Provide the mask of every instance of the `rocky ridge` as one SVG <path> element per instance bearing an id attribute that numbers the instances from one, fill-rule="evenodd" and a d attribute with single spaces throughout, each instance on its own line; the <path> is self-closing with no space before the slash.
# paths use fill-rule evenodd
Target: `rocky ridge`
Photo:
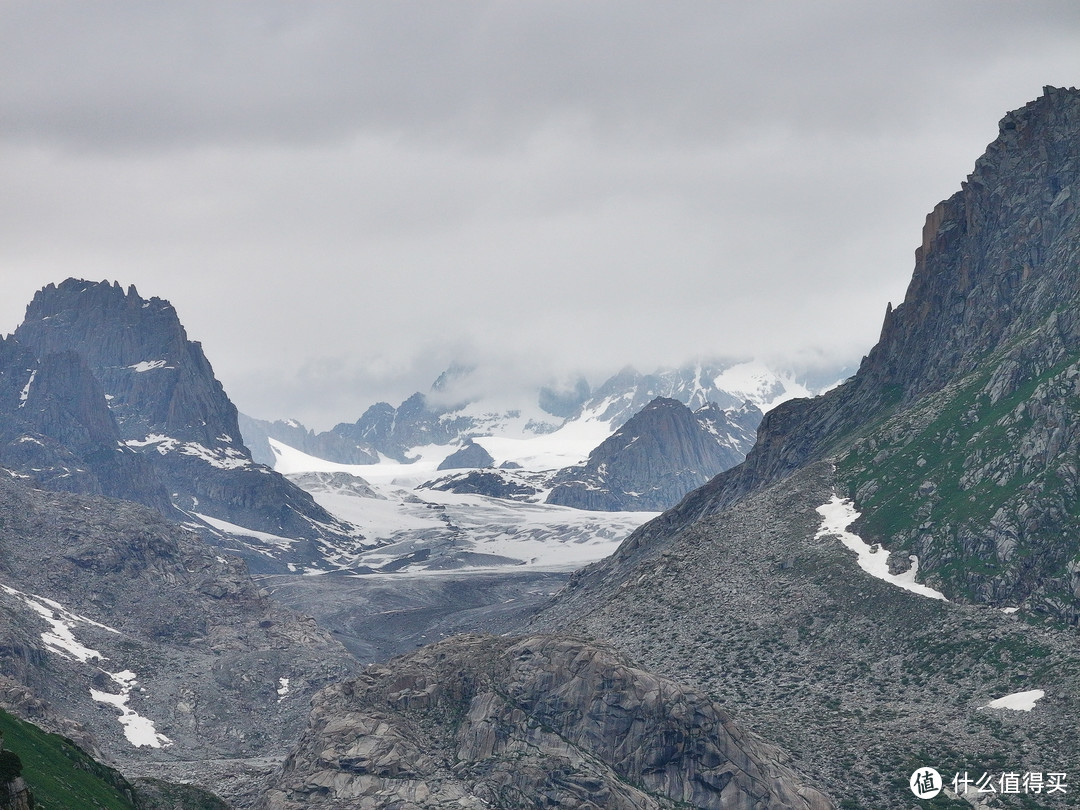
<path id="1" fill-rule="evenodd" d="M 821 506 L 831 501 L 841 484 L 830 464 L 821 461 L 744 498 L 737 504 L 669 533 L 632 536 L 615 555 L 574 574 L 565 589 L 534 619 L 534 628 L 586 634 L 609 643 L 650 671 L 678 679 L 718 700 L 739 722 L 789 752 L 794 770 L 811 776 L 845 808 L 915 807 L 907 780 L 916 768 L 933 765 L 949 780 L 958 772 L 1080 772 L 1080 754 L 1073 742 L 1080 703 L 1080 641 L 1072 630 L 1038 623 L 991 607 L 957 604 L 917 595 L 863 572 L 851 551 L 831 532 L 822 533 Z M 1067 794 L 996 797 L 989 807 L 1071 807 L 1075 798 Z M 1031 712 L 986 708 L 993 699 L 1038 688 L 1046 693 Z"/>
<path id="2" fill-rule="evenodd" d="M 274 439 L 310 455 L 340 464 L 373 464 L 379 461 L 378 451 L 370 445 L 352 440 L 332 431 L 325 431 L 317 434 L 294 420 L 261 420 L 239 413 L 238 424 L 245 444 L 250 450 L 254 461 L 270 467 L 274 466 L 276 459 L 268 439 Z"/>
<path id="3" fill-rule="evenodd" d="M 315 697 L 309 726 L 262 805 L 268 810 L 308 807 L 451 807 L 676 808 L 828 810 L 833 805 L 819 792 L 802 784 L 783 763 L 778 751 L 740 729 L 721 709 L 699 693 L 637 669 L 610 650 L 577 639 L 548 636 L 515 639 L 462 635 L 367 670 L 361 677 L 328 688 Z"/>
<path id="4" fill-rule="evenodd" d="M 1076 542 L 1078 485 L 1075 462 L 1078 434 L 1075 381 L 1080 361 L 1080 273 L 1080 217 L 1080 91 L 1047 87 L 1040 98 L 1001 119 L 998 136 L 955 195 L 938 205 L 927 219 L 913 277 L 903 304 L 887 310 L 880 339 L 852 379 L 818 399 L 789 401 L 767 414 L 747 460 L 690 496 L 649 533 L 677 530 L 816 460 L 832 457 L 838 460 L 842 490 L 853 497 L 863 514 L 861 531 L 895 551 L 900 568 L 911 553 L 922 561 L 920 575 L 955 599 L 1024 607 L 1074 624 L 1080 619 L 1080 546 Z"/>

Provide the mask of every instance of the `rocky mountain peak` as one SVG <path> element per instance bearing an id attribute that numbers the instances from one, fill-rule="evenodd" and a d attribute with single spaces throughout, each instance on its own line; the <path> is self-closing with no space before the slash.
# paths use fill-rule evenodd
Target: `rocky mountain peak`
<path id="1" fill-rule="evenodd" d="M 1047 87 L 1041 97 L 1001 119 L 999 133 L 956 194 L 936 206 L 926 219 L 912 277 L 903 304 L 886 314 L 880 341 L 864 361 L 859 376 L 881 384 L 902 385 L 905 400 L 939 388 L 959 374 L 970 372 L 984 355 L 1044 321 L 1054 309 L 1080 298 L 1080 284 L 1068 268 L 1072 251 L 1067 234 L 1075 235 L 1080 171 L 1077 138 L 1080 127 L 1080 91 Z M 1060 322 L 1061 338 L 1070 348 L 1080 344 L 1080 321 L 1070 315 Z"/>
<path id="2" fill-rule="evenodd" d="M 983 366 L 996 352 L 1011 351 L 1036 376 L 1080 348 L 1080 317 L 1076 316 L 1080 287 L 1075 246 L 1080 238 L 1077 201 L 1080 197 L 1080 90 L 1048 88 L 1040 98 L 1004 117 L 998 135 L 957 193 L 937 205 L 928 216 L 916 256 L 916 266 L 903 303 L 886 311 L 879 343 L 865 357 L 855 377 L 819 398 L 786 402 L 765 415 L 756 445 L 744 464 L 719 479 L 686 507 L 695 513 L 722 507 L 836 449 L 841 441 L 896 407 L 906 407 Z"/>
<path id="3" fill-rule="evenodd" d="M 265 567 L 269 557 L 291 556 L 289 562 L 310 564 L 324 557 L 314 546 L 330 543 L 336 548 L 358 542 L 358 533 L 319 507 L 311 496 L 269 469 L 255 464 L 240 435 L 237 412 L 198 343 L 189 339 L 172 304 L 160 298 L 143 299 L 132 285 L 126 292 L 116 283 L 72 279 L 40 289 L 29 305 L 24 321 L 0 347 L 0 462 L 51 488 L 132 500 L 154 507 L 173 520 L 203 522 L 230 547 L 229 533 L 236 529 L 273 535 L 272 552 L 253 551 L 248 537 L 236 544 L 235 551 Z"/>
<path id="4" fill-rule="evenodd" d="M 14 332 L 16 338 L 40 356 L 63 351 L 77 351 L 102 383 L 124 440 L 141 440 L 154 433 L 209 446 L 229 446 L 248 456 L 241 442 L 236 410 L 216 378 L 199 344 L 189 340 L 172 304 L 160 298 L 143 299 L 132 284 L 125 293 L 118 284 L 69 279 L 58 285 L 51 284 L 39 291 L 28 306 L 24 321 Z"/>

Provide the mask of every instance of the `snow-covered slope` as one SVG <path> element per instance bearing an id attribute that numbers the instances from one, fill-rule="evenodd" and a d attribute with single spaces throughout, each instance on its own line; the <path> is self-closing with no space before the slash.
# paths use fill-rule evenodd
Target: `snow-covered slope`
<path id="1" fill-rule="evenodd" d="M 312 494 L 316 501 L 332 514 L 360 528 L 367 542 L 380 544 L 376 549 L 355 553 L 343 548 L 329 559 L 339 569 L 359 573 L 413 573 L 459 569 L 486 569 L 523 566 L 551 569 L 573 569 L 609 555 L 632 530 L 656 514 L 647 512 L 593 512 L 552 505 L 425 488 L 419 486 L 442 475 L 435 470 L 444 448 L 420 448 L 420 460 L 409 465 L 387 460 L 375 465 L 343 465 L 312 457 L 271 439 L 271 446 L 278 459 L 277 469 Z M 528 476 L 529 470 L 499 471 L 511 475 Z M 553 456 L 537 451 L 537 457 L 549 460 Z"/>
<path id="2" fill-rule="evenodd" d="M 569 392 L 559 393 L 544 389 L 528 403 L 509 402 L 504 392 L 480 396 L 468 369 L 459 368 L 437 380 L 429 395 L 417 393 L 395 408 L 384 402 L 373 406 L 354 424 L 344 424 L 317 436 L 295 422 L 259 423 L 259 441 L 267 450 L 266 462 L 309 492 L 320 507 L 360 531 L 364 542 L 321 547 L 324 562 L 295 570 L 338 570 L 355 572 L 444 570 L 450 568 L 520 565 L 575 567 L 607 555 L 633 529 L 650 518 L 654 512 L 594 512 L 546 503 L 558 472 L 583 465 L 593 451 L 657 396 L 669 397 L 692 408 L 743 409 L 747 401 L 765 409 L 785 399 L 810 393 L 805 387 L 759 363 L 701 363 L 644 375 L 627 367 L 593 390 L 582 380 Z M 438 466 L 470 441 L 481 447 L 493 462 L 482 471 L 440 471 Z M 712 435 L 718 445 L 742 457 L 752 441 L 752 428 L 732 435 Z M 277 538 L 248 536 L 240 540 L 274 556 Z M 361 458 L 378 459 L 373 463 L 342 463 L 362 450 Z M 334 461 L 312 448 L 335 446 Z M 707 478 L 716 470 L 696 470 Z M 239 532 L 219 527 L 235 538 Z M 624 509 L 619 503 L 605 508 Z M 656 508 L 643 502 L 638 508 Z"/>

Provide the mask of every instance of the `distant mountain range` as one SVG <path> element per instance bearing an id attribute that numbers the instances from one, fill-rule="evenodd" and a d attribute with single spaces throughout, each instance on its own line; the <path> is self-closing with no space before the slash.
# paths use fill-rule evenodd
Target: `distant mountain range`
<path id="1" fill-rule="evenodd" d="M 506 398 L 493 391 L 490 398 L 455 399 L 455 390 L 468 388 L 473 369 L 456 366 L 438 377 L 428 394 L 415 393 L 396 408 L 384 402 L 371 406 L 355 424 L 344 423 L 317 435 L 294 420 L 265 422 L 240 415 L 240 426 L 256 460 L 280 466 L 283 446 L 340 465 L 375 465 L 381 462 L 410 463 L 442 456 L 435 469 L 450 473 L 429 485 L 434 489 L 538 501 L 600 511 L 653 511 L 665 509 L 717 473 L 738 463 L 753 444 L 755 430 L 763 409 L 810 392 L 789 375 L 781 375 L 756 362 L 716 363 L 694 364 L 644 375 L 627 366 L 593 391 L 583 378 L 563 389 L 540 388 L 533 399 L 512 408 L 491 404 Z M 614 435 L 635 418 L 635 448 L 620 446 L 628 434 Z M 545 478 L 516 475 L 513 470 L 549 473 Z M 452 472 L 461 469 L 485 470 L 468 474 Z M 352 471 L 363 477 L 362 466 Z"/>
<path id="2" fill-rule="evenodd" d="M 240 428 L 255 460 L 272 467 L 277 461 L 268 440 L 273 439 L 315 457 L 343 464 L 375 464 L 382 458 L 403 462 L 416 458 L 420 448 L 432 445 L 448 447 L 447 456 L 469 440 L 487 437 L 523 439 L 548 434 L 572 424 L 584 422 L 603 423 L 604 439 L 658 397 L 676 400 L 694 411 L 713 403 L 722 410 L 741 408 L 747 401 L 764 411 L 788 399 L 811 396 L 837 382 L 832 379 L 811 389 L 790 374 L 776 372 L 761 363 L 713 361 L 643 374 L 628 366 L 592 389 L 584 378 L 562 390 L 541 386 L 533 397 L 507 408 L 503 392 L 493 391 L 487 397 L 455 396 L 456 389 L 467 389 L 473 369 L 454 366 L 436 380 L 427 394 L 417 392 L 395 407 L 383 401 L 369 407 L 356 423 L 341 423 L 330 430 L 316 434 L 295 420 L 265 421 L 240 414 Z M 581 461 L 595 447 L 594 443 L 581 454 Z"/>

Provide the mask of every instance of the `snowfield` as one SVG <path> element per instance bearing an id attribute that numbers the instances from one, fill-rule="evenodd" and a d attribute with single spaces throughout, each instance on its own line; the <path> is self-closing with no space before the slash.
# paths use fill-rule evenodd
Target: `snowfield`
<path id="1" fill-rule="evenodd" d="M 638 512 L 590 512 L 566 507 L 417 488 L 421 484 L 448 473 L 436 469 L 449 450 L 441 445 L 414 449 L 419 460 L 412 464 L 389 461 L 372 465 L 343 465 L 315 458 L 272 439 L 270 444 L 278 460 L 276 471 L 292 475 L 327 511 L 359 528 L 368 544 L 379 543 L 379 548 L 358 553 L 343 567 L 391 572 L 396 574 L 440 570 L 495 570 L 509 566 L 525 566 L 552 570 L 574 569 L 610 555 L 628 534 L 658 513 Z M 563 436 L 532 456 L 534 467 L 558 456 L 551 448 L 581 447 L 593 439 Z M 308 472 L 343 473 L 351 478 L 314 482 L 301 475 Z M 555 433 L 519 441 L 527 443 L 553 439 Z M 365 490 L 360 480 L 370 486 L 370 495 L 358 494 Z"/>

